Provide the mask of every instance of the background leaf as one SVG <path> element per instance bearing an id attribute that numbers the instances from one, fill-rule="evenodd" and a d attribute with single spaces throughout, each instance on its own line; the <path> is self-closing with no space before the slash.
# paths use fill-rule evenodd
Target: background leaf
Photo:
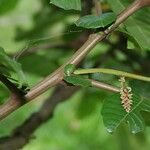
<path id="1" fill-rule="evenodd" d="M 77 10 L 81 10 L 81 0 L 52 0 L 49 2 L 57 6 L 66 10 L 73 10 L 71 9 Z"/>
<path id="2" fill-rule="evenodd" d="M 114 21 L 115 21 L 116 17 L 114 13 L 108 12 L 110 13 L 105 13 L 99 16 L 89 15 L 81 17 L 76 23 L 76 25 L 84 28 L 97 28 L 104 27 L 110 24 Z"/>
<path id="3" fill-rule="evenodd" d="M 139 45 L 141 48 L 150 50 L 150 37 L 150 28 L 149 23 L 150 25 L 150 19 L 147 18 L 150 18 L 150 8 L 143 8 L 128 18 L 124 23 L 126 31 L 132 36 Z M 128 6 L 132 2 L 129 0 L 107 0 L 111 8 L 114 12 L 114 13 L 118 14 Z"/>
<path id="4" fill-rule="evenodd" d="M 134 92 L 139 94 L 141 96 L 147 98 L 145 99 L 150 99 L 150 91 L 149 93 L 150 87 L 150 83 L 149 82 L 145 82 L 137 80 L 131 80 L 129 84 L 131 87 L 135 87 L 133 88 L 132 88 Z"/>
<path id="5" fill-rule="evenodd" d="M 0 0 L 0 15 L 2 15 L 10 11 L 15 8 L 18 2 L 18 0 Z"/>
<path id="6" fill-rule="evenodd" d="M 8 56 L 7 55 L 4 50 L 4 49 L 0 47 L 0 74 L 2 74 L 6 76 L 10 76 L 11 75 L 11 71 L 15 72 L 16 73 L 18 77 L 19 85 L 20 87 L 25 84 L 27 85 L 25 78 L 25 76 L 22 70 L 21 65 L 21 64 L 12 59 Z"/>
<path id="7" fill-rule="evenodd" d="M 131 132 L 133 133 L 137 133 L 141 131 L 143 131 L 144 127 L 145 127 L 143 119 L 140 113 L 140 111 L 146 111 L 150 112 L 150 101 L 142 97 L 136 96 L 137 95 L 133 94 L 133 104 L 130 112 L 129 113 L 125 112 L 124 108 L 122 107 L 120 98 L 120 94 L 114 94 L 106 98 L 102 109 L 102 114 L 104 123 L 106 127 L 109 132 L 114 132 L 120 124 L 124 122 L 125 121 L 129 123 Z"/>

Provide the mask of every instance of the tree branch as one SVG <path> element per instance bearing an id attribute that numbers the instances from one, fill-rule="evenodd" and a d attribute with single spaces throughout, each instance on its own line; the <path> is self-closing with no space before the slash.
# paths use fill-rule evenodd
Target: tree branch
<path id="1" fill-rule="evenodd" d="M 11 150 L 15 150 L 21 148 L 29 142 L 32 137 L 32 135 L 36 129 L 40 127 L 41 125 L 42 124 L 51 118 L 52 118 L 53 113 L 56 106 L 61 102 L 71 97 L 79 88 L 79 87 L 68 86 L 64 85 L 66 86 L 61 85 L 56 88 L 51 97 L 46 100 L 43 105 L 38 112 L 32 114 L 23 124 L 16 128 L 14 130 L 10 136 L 0 138 L 0 149 L 3 150 L 7 150 L 10 146 L 11 148 Z M 119 88 L 115 88 L 104 83 L 92 80 L 92 85 L 93 87 L 100 88 L 108 90 L 115 92 L 119 92 Z"/>
<path id="2" fill-rule="evenodd" d="M 120 92 L 120 88 L 115 87 L 105 83 L 93 80 L 91 80 L 92 87 L 94 87 L 102 89 L 116 93 Z"/>
<path id="3" fill-rule="evenodd" d="M 88 39 L 83 45 L 72 57 L 68 62 L 63 65 L 53 73 L 47 77 L 42 81 L 30 90 L 25 96 L 27 102 L 31 101 L 31 100 L 40 95 L 48 89 L 58 84 L 63 80 L 64 74 L 63 72 L 64 68 L 67 64 L 71 64 L 78 65 L 80 61 L 84 58 L 97 43 L 101 41 L 107 37 L 107 35 L 114 31 L 119 25 L 123 22 L 131 15 L 139 9 L 141 8 L 141 4 L 139 0 L 136 0 L 126 9 L 122 12 L 120 14 L 117 19 L 115 23 L 105 30 L 102 35 L 96 34 L 91 34 Z M 7 103 L 0 107 L 0 119 L 4 118 L 20 106 L 18 103 L 14 103 L 12 107 L 10 107 Z M 3 108 L 3 107 L 5 107 L 5 112 Z"/>
<path id="4" fill-rule="evenodd" d="M 25 122 L 14 130 L 10 136 L 0 138 L 0 150 L 7 150 L 9 149 L 14 150 L 22 148 L 25 145 L 29 142 L 32 137 L 32 135 L 37 128 L 38 128 L 45 122 L 51 118 L 52 118 L 55 107 L 61 102 L 71 97 L 79 88 L 77 87 L 59 86 L 58 86 L 53 93 L 51 97 L 46 100 L 38 112 L 33 113 Z"/>
<path id="5" fill-rule="evenodd" d="M 15 95 L 19 97 L 22 97 L 23 96 L 23 92 L 19 89 L 18 89 L 16 85 L 7 79 L 7 77 L 1 74 L 0 75 L 0 80 L 9 90 L 11 92 Z"/>
<path id="6" fill-rule="evenodd" d="M 97 16 L 98 14 L 98 16 L 102 14 L 101 4 L 100 0 L 94 0 L 95 10 Z"/>

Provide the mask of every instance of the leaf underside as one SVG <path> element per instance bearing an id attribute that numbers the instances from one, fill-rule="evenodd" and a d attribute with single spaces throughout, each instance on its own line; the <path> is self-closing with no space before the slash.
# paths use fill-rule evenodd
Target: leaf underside
<path id="1" fill-rule="evenodd" d="M 109 133 L 114 132 L 121 123 L 126 122 L 129 124 L 131 132 L 133 133 L 137 133 L 144 130 L 145 124 L 143 119 L 140 113 L 140 111 L 145 111 L 150 112 L 150 101 L 142 97 L 138 96 L 137 96 L 133 94 L 133 104 L 131 108 L 131 110 L 128 114 L 121 105 L 120 94 L 114 94 L 106 98 L 102 109 L 101 115 L 102 113 L 104 123 Z"/>

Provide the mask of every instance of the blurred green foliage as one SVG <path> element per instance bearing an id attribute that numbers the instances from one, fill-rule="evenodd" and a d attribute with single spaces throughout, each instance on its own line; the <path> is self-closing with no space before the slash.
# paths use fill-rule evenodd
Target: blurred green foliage
<path id="1" fill-rule="evenodd" d="M 0 15 L 2 15 L 9 12 L 15 8 L 18 2 L 18 0 L 1 0 L 0 3 Z"/>
<path id="2" fill-rule="evenodd" d="M 22 48 L 26 51 L 19 57 L 17 61 L 20 62 L 25 73 L 30 86 L 34 85 L 65 62 L 71 56 L 75 49 L 79 47 L 83 42 L 82 37 L 79 45 L 75 40 L 79 40 L 81 35 L 88 31 L 86 31 L 74 26 L 74 22 L 79 18 L 79 12 L 71 10 L 72 11 L 65 11 L 49 4 L 49 0 L 21 0 L 23 1 L 12 0 L 8 2 L 8 0 L 0 0 L 0 46 L 4 48 L 9 55 L 16 56 L 16 53 L 21 52 Z M 48 149 L 53 150 L 101 150 L 99 149 L 106 150 L 148 150 L 150 146 L 150 128 L 147 127 L 144 132 L 134 135 L 129 133 L 127 124 L 122 124 L 114 134 L 109 134 L 104 126 L 101 114 L 102 102 L 111 94 L 103 90 L 92 88 L 83 88 L 65 102 L 59 104 L 55 110 L 53 118 L 44 123 L 37 129 L 29 143 L 22 148 L 24 150 L 44 150 Z M 138 48 L 134 47 L 134 51 L 126 49 L 127 42 L 125 37 L 123 43 L 120 39 L 124 36 L 116 31 L 102 43 L 97 45 L 82 63 L 82 67 L 89 68 L 97 66 L 120 69 L 126 70 L 124 71 L 141 73 L 146 75 L 149 74 L 149 67 L 150 53 L 144 51 L 140 52 Z M 16 111 L 2 121 L 0 123 L 0 138 L 10 134 L 15 128 L 23 123 L 33 112 L 37 111 L 43 102 L 43 100 L 50 96 L 53 90 L 49 90 L 34 101 Z M 150 86 L 138 81 L 129 81 L 129 82 L 139 94 L 149 98 L 149 92 Z M 109 75 L 108 76 L 101 74 L 94 74 L 89 77 L 98 80 L 103 81 L 110 84 L 117 85 L 119 84 L 116 77 Z M 0 98 L 1 102 L 7 99 L 9 95 L 8 90 L 2 85 L 0 85 Z M 50 48 L 46 46 L 53 44 L 62 43 L 68 46 Z M 147 125 L 149 126 L 150 123 L 148 113 L 143 112 L 143 116 Z M 34 44 L 28 45 L 32 41 L 36 41 Z M 119 48 L 114 46 L 113 44 L 121 46 Z M 43 46 L 40 48 L 36 48 L 41 45 Z M 102 3 L 106 5 L 106 1 Z"/>
<path id="3" fill-rule="evenodd" d="M 135 13 L 127 19 L 124 23 L 124 27 L 123 27 L 125 31 L 126 32 L 132 37 L 132 41 L 136 41 L 141 48 L 145 50 L 150 50 L 150 42 L 149 38 L 150 34 L 149 29 L 150 31 L 150 25 L 149 27 L 150 21 L 146 18 L 150 18 L 150 8 L 144 8 Z M 107 0 L 111 7 L 113 11 L 117 14 L 118 14 L 128 6 L 132 1 L 130 0 Z M 114 4 L 115 2 L 115 6 Z"/>

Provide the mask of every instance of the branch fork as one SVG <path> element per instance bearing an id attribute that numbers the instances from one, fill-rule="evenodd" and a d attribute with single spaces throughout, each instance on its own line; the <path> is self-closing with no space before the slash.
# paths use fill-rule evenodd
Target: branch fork
<path id="1" fill-rule="evenodd" d="M 91 34 L 88 39 L 78 50 L 71 58 L 70 60 L 55 71 L 50 75 L 44 79 L 39 83 L 35 86 L 24 96 L 26 100 L 26 103 L 32 100 L 43 93 L 48 89 L 57 85 L 62 82 L 62 81 L 64 77 L 64 68 L 67 64 L 71 64 L 78 65 L 92 49 L 93 48 L 101 41 L 107 37 L 107 35 L 111 33 L 122 23 L 131 15 L 138 10 L 143 7 L 148 6 L 150 5 L 150 1 L 148 0 L 136 0 L 126 9 L 120 13 L 115 23 L 113 24 L 102 33 L 101 35 L 97 34 Z M 5 105 L 0 106 L 0 121 L 18 108 L 22 106 L 23 105 L 19 102 L 17 97 L 13 96 L 4 104 Z M 110 87 L 110 85 L 102 84 L 101 85 L 96 81 L 92 81 L 93 85 L 93 86 L 101 88 L 108 89 L 105 87 Z M 118 88 L 114 87 L 111 86 L 110 90 L 116 92 L 118 91 Z"/>

